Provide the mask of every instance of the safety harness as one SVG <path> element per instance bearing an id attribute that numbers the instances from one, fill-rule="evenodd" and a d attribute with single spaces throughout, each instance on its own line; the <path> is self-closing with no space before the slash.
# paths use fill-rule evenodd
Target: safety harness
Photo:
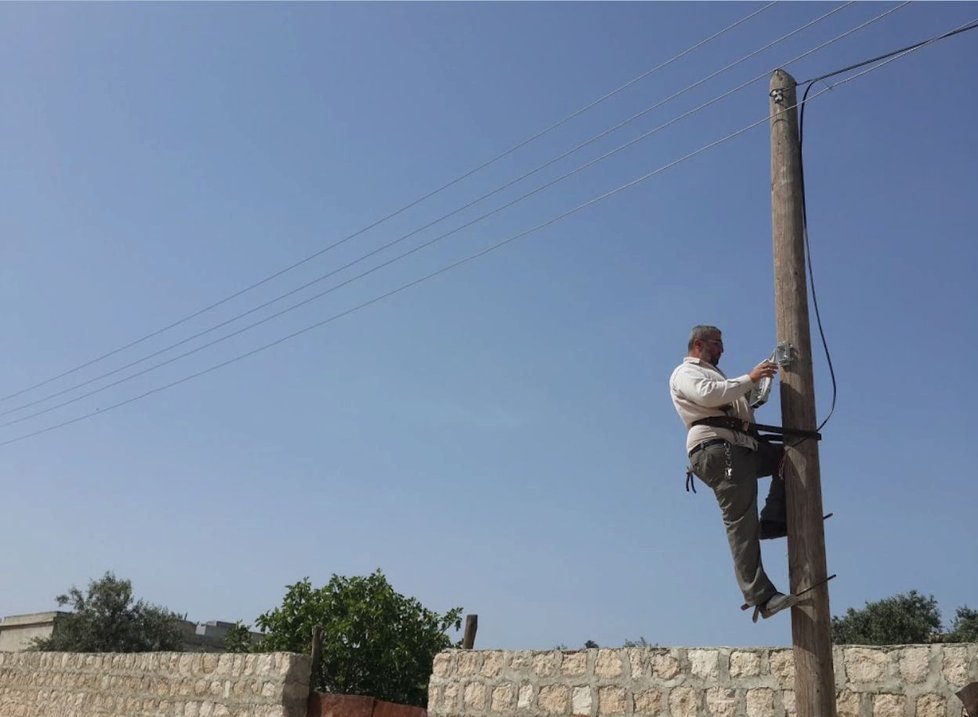
<path id="1" fill-rule="evenodd" d="M 690 427 L 702 425 L 711 427 L 727 429 L 748 435 L 756 439 L 770 440 L 785 436 L 796 436 L 801 438 L 821 440 L 821 434 L 817 431 L 754 423 L 732 416 L 711 416 L 691 422 Z M 770 435 L 760 435 L 760 430 Z"/>
<path id="2" fill-rule="evenodd" d="M 821 440 L 821 434 L 817 431 L 754 423 L 749 421 L 732 416 L 713 416 L 699 419 L 691 423 L 690 428 L 699 425 L 726 429 L 747 435 L 757 440 L 776 443 L 783 442 L 784 437 L 797 437 L 805 440 L 810 439 Z M 690 466 L 686 472 L 686 492 L 696 493 L 695 483 L 693 479 L 694 474 Z M 700 447 L 708 445 L 712 441 L 708 441 L 693 449 L 693 453 Z M 728 472 L 730 463 L 729 450 L 729 445 L 727 451 Z"/>

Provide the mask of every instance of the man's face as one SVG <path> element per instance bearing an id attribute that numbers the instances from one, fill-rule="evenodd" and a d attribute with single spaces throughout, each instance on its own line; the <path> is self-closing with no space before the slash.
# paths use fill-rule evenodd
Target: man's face
<path id="1" fill-rule="evenodd" d="M 701 341 L 701 347 L 700 358 L 706 361 L 714 366 L 718 366 L 720 358 L 723 352 L 723 342 L 720 334 L 717 334 Z"/>

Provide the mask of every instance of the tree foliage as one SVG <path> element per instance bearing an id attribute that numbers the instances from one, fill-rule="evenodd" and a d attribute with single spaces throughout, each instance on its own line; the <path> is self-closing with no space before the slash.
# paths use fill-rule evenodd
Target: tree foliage
<path id="1" fill-rule="evenodd" d="M 67 593 L 56 598 L 60 606 L 71 604 L 72 612 L 58 620 L 52 635 L 48 638 L 36 639 L 33 644 L 34 649 L 46 651 L 85 652 L 123 652 L 182 651 L 182 643 L 180 625 L 181 617 L 165 608 L 134 600 L 131 581 L 118 579 L 109 571 L 100 579 L 90 581 L 86 595 L 73 585 Z"/>
<path id="2" fill-rule="evenodd" d="M 856 644 L 877 645 L 927 643 L 939 639 L 941 627 L 941 617 L 935 597 L 923 595 L 914 590 L 878 601 L 866 603 L 866 607 L 860 610 L 849 608 L 844 617 L 835 616 L 832 620 L 833 641 L 837 644 Z"/>
<path id="3" fill-rule="evenodd" d="M 224 638 L 224 651 L 230 653 L 246 653 L 251 652 L 256 648 L 255 640 L 248 626 L 240 621 L 237 621 L 234 626 L 229 629 Z"/>
<path id="4" fill-rule="evenodd" d="M 957 608 L 956 614 L 949 633 L 946 637 L 946 641 L 951 642 L 978 642 L 978 611 L 965 606 Z"/>
<path id="5" fill-rule="evenodd" d="M 395 592 L 381 570 L 366 577 L 342 577 L 334 574 L 327 585 L 315 590 L 308 578 L 289 586 L 281 606 L 260 616 L 255 623 L 264 634 L 258 650 L 309 652 L 313 627 L 320 624 L 323 632 L 320 672 L 314 677 L 316 690 L 344 694 L 364 694 L 396 703 L 426 706 L 427 684 L 434 656 L 440 651 L 453 645 L 445 630 L 461 628 L 462 608 L 454 608 L 443 615 L 426 609 L 417 600 Z"/>

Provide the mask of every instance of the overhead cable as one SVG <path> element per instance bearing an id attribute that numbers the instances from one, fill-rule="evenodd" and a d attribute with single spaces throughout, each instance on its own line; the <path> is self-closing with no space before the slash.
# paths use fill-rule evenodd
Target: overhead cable
<path id="1" fill-rule="evenodd" d="M 244 288 L 154 331 L 54 376 L 12 393 L 0 397 L 0 403 L 46 385 L 135 346 L 187 322 L 259 287 L 295 269 L 382 224 L 494 164 L 653 74 L 679 60 L 772 7 L 779 0 L 772 0 L 736 21 L 617 87 L 486 161 L 337 241 L 292 264 L 277 271 Z"/>
<path id="2" fill-rule="evenodd" d="M 0 442 L 1 447 L 46 433 L 110 411 L 177 386 L 252 356 L 368 307 L 486 255 L 530 234 L 537 232 L 606 199 L 647 180 L 770 121 L 772 116 L 768 115 L 727 135 L 617 187 L 572 208 L 544 222 L 506 238 L 463 258 L 378 296 L 298 330 L 276 340 L 164 385 L 77 417 Z M 872 72 L 909 52 L 894 56 L 861 72 L 839 81 L 815 93 L 808 101 L 812 101 L 826 92 Z"/>
<path id="3" fill-rule="evenodd" d="M 196 353 L 255 328 L 331 293 L 383 268 L 480 222 L 525 200 L 588 168 L 740 91 L 769 75 L 767 71 L 760 74 L 609 151 L 503 204 L 351 278 L 237 330 L 129 376 L 43 410 L 0 424 L 0 428 L 19 423 L 73 403 Z M 45 402 L 119 373 L 190 342 L 291 296 L 347 269 L 401 242 L 423 230 L 499 191 L 498 189 L 422 227 L 399 237 L 331 271 L 317 277 L 298 287 L 188 337 L 110 371 L 41 398 L 1 412 L 0 416 L 9 415 Z M 782 64 L 789 65 L 822 49 L 883 18 L 908 4 L 904 2 L 798 55 Z M 831 12 L 778 39 L 779 41 L 828 16 Z M 525 178 L 558 160 L 554 159 L 519 178 Z M 755 52 L 725 67 L 727 69 L 752 56 Z M 562 158 L 582 147 L 585 143 L 557 158 Z M 692 88 L 706 80 L 701 80 L 685 89 Z M 518 179 L 502 187 L 513 185 Z M 681 95 L 684 90 L 670 97 Z"/>

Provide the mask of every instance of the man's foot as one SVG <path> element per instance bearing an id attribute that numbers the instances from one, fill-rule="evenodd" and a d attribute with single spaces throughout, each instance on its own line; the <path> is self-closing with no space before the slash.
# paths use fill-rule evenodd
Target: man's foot
<path id="1" fill-rule="evenodd" d="M 759 540 L 777 539 L 787 536 L 787 526 L 785 521 L 781 521 L 762 519 L 759 522 Z"/>
<path id="2" fill-rule="evenodd" d="M 787 526 L 785 520 L 771 520 L 762 518 L 759 522 L 759 540 L 779 539 L 787 536 Z M 823 521 L 831 517 L 834 513 L 829 513 L 823 516 Z"/>
<path id="3" fill-rule="evenodd" d="M 759 616 L 768 619 L 777 613 L 794 606 L 800 601 L 798 596 L 790 594 L 775 593 L 764 603 L 755 607 L 752 619 L 756 624 Z"/>

